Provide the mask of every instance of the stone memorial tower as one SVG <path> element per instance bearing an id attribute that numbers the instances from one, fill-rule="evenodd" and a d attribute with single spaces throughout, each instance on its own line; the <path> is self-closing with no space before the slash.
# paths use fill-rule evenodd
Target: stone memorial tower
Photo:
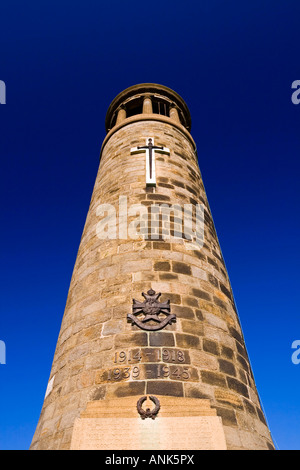
<path id="1" fill-rule="evenodd" d="M 118 450 L 253 449 L 274 449 L 272 439 L 260 404 L 229 281 L 199 169 L 195 143 L 190 133 L 191 119 L 186 103 L 176 92 L 164 86 L 146 83 L 130 87 L 119 94 L 111 103 L 105 120 L 107 133 L 102 146 L 100 164 L 72 277 L 66 305 L 40 418 L 30 449 L 114 449 Z"/>

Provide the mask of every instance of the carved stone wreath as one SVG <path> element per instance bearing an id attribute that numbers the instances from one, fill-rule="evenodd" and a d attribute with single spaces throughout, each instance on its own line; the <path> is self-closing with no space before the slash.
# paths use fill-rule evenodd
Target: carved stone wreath
<path id="1" fill-rule="evenodd" d="M 143 330 L 154 331 L 164 328 L 166 325 L 176 321 L 176 315 L 170 313 L 170 300 L 163 302 L 159 302 L 160 293 L 156 293 L 153 289 L 149 289 L 146 295 L 143 291 L 142 295 L 145 299 L 143 303 L 134 299 L 133 298 L 132 313 L 127 315 L 128 322 L 136 325 Z"/>
<path id="2" fill-rule="evenodd" d="M 142 407 L 142 404 L 146 401 L 147 397 L 148 396 L 143 396 L 138 400 L 137 404 L 137 408 L 138 412 L 143 420 L 147 418 L 150 418 L 155 419 L 160 409 L 160 403 L 157 397 L 153 396 L 149 396 L 150 400 L 154 403 L 155 407 L 151 411 L 149 407 L 148 409 L 147 407 L 145 411 Z"/>

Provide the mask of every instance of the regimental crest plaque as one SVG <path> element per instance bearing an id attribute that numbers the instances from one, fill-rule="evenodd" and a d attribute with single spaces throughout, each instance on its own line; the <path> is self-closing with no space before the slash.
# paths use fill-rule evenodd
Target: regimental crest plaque
<path id="1" fill-rule="evenodd" d="M 143 291 L 142 295 L 145 299 L 143 303 L 134 299 L 133 298 L 132 313 L 127 315 L 128 322 L 136 325 L 143 330 L 154 331 L 163 329 L 167 325 L 176 322 L 176 315 L 170 313 L 170 300 L 163 302 L 159 302 L 160 293 L 156 293 L 153 289 L 149 289 L 146 295 Z"/>

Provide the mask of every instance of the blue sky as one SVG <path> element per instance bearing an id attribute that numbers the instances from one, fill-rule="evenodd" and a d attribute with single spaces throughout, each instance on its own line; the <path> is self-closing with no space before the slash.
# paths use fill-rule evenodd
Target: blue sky
<path id="1" fill-rule="evenodd" d="M 0 364 L 0 449 L 28 449 L 39 417 L 67 295 L 70 280 L 98 167 L 100 147 L 105 136 L 104 121 L 107 108 L 114 97 L 126 87 L 143 82 L 154 82 L 168 86 L 180 94 L 188 104 L 192 118 L 192 135 L 197 144 L 200 166 L 220 242 L 232 285 L 257 385 L 273 437 L 279 449 L 300 449 L 299 422 L 300 418 L 299 389 L 300 366 L 292 363 L 292 341 L 300 339 L 299 300 L 299 202 L 300 106 L 291 103 L 292 81 L 300 79 L 299 46 L 299 1 L 224 1 L 218 0 L 181 2 L 176 0 L 144 2 L 54 1 L 1 1 L 0 57 L 0 79 L 6 83 L 6 104 L 0 107 L 0 132 L 1 254 L 0 339 L 6 343 L 6 364 Z"/>

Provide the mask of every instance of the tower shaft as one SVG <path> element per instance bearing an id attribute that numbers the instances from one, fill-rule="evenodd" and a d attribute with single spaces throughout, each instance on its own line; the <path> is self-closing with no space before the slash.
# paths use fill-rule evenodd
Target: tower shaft
<path id="1" fill-rule="evenodd" d="M 102 146 L 100 164 L 77 256 L 43 406 L 37 428 L 31 445 L 32 449 L 108 448 L 123 449 L 189 449 L 193 448 L 262 449 L 274 448 L 258 396 L 227 273 L 199 169 L 195 144 L 190 132 L 191 121 L 188 109 L 181 97 L 167 87 L 154 84 L 143 84 L 131 87 L 118 95 L 109 107 L 106 119 L 107 135 Z M 155 166 L 155 183 L 147 184 L 145 148 L 149 143 L 166 151 L 156 150 L 152 162 Z M 163 437 L 167 433 L 173 437 L 167 443 Z M 149 432 L 153 437 L 149 442 Z"/>

